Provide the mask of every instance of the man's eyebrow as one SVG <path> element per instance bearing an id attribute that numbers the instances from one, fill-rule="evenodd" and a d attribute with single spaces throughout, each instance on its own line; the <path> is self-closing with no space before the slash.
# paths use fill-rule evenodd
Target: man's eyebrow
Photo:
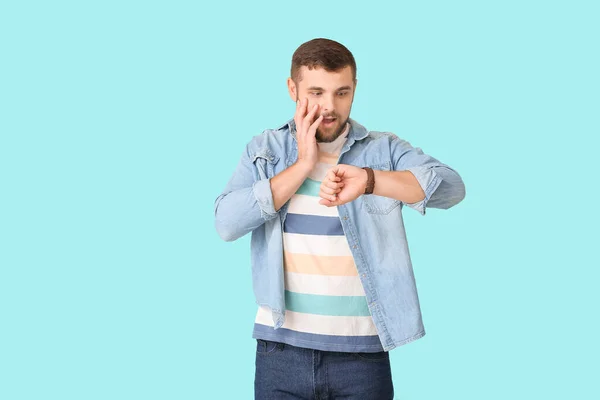
<path id="1" fill-rule="evenodd" d="M 312 86 L 307 89 L 308 91 L 312 90 L 325 91 L 323 88 L 314 86 Z M 352 87 L 347 85 L 342 87 L 341 87 L 337 89 L 337 91 L 346 90 L 350 90 L 351 88 Z"/>

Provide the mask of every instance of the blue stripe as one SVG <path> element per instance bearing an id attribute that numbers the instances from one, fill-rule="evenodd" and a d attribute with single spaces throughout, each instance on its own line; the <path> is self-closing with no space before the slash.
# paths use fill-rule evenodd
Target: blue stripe
<path id="1" fill-rule="evenodd" d="M 294 346 L 309 348 L 326 351 L 353 352 L 376 352 L 383 351 L 381 341 L 378 335 L 360 336 L 349 336 L 317 334 L 296 331 L 285 328 L 281 328 L 275 329 L 271 326 L 255 323 L 252 337 L 281 342 L 288 343 Z"/>
<path id="2" fill-rule="evenodd" d="M 284 232 L 291 233 L 317 235 L 334 235 L 343 236 L 344 232 L 339 217 L 335 217 L 312 215 L 308 215 L 288 213 L 284 223 Z"/>

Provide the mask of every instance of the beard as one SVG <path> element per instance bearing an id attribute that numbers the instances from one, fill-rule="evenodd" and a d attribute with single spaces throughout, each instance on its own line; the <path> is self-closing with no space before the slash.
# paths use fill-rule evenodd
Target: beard
<path id="1" fill-rule="evenodd" d="M 319 126 L 317 128 L 315 137 L 317 142 L 328 143 L 335 141 L 344 131 L 349 118 L 348 118 L 342 123 L 337 125 L 330 128 L 324 130 Z M 337 122 L 341 119 L 337 118 L 336 121 Z"/>

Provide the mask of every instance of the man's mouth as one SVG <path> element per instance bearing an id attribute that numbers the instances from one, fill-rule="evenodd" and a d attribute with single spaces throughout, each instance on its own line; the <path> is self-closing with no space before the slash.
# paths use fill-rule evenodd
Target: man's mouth
<path id="1" fill-rule="evenodd" d="M 336 120 L 336 118 L 323 118 L 322 122 L 322 126 L 323 125 L 327 127 L 333 125 L 333 124 Z"/>

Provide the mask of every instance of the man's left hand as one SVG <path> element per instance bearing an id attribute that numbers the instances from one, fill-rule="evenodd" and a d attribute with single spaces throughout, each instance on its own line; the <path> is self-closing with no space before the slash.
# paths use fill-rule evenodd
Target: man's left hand
<path id="1" fill-rule="evenodd" d="M 327 206 L 336 206 L 344 204 L 354 200 L 365 192 L 368 176 L 366 170 L 355 166 L 344 164 L 338 164 L 329 169 L 320 187 L 319 195 L 321 199 L 318 203 Z"/>

